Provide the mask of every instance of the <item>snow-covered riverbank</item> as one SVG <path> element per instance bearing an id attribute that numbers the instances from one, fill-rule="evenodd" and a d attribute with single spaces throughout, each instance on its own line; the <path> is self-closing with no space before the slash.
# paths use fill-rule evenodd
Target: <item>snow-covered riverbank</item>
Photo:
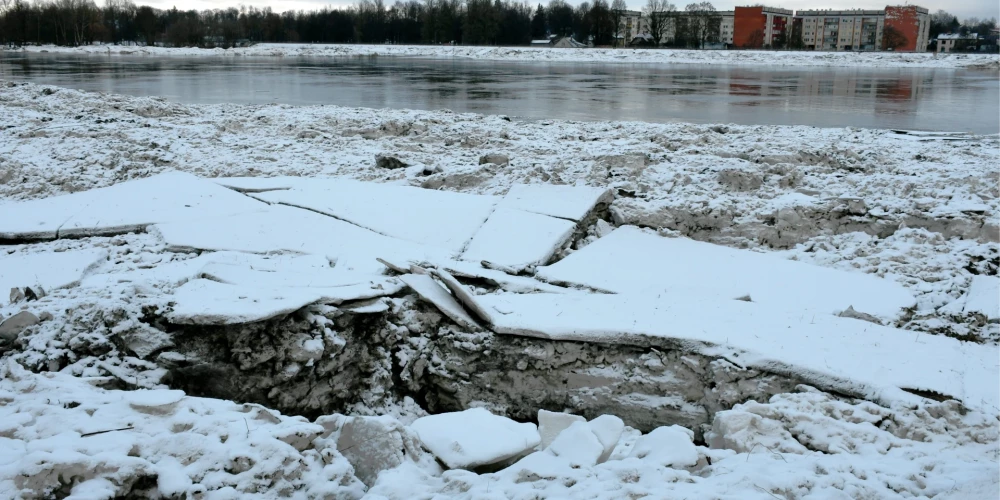
<path id="1" fill-rule="evenodd" d="M 259 44 L 252 47 L 225 49 L 172 48 L 102 45 L 75 47 L 43 46 L 28 46 L 17 51 L 105 55 L 160 56 L 214 56 L 345 57 L 394 56 L 401 57 L 456 58 L 501 61 L 524 61 L 626 63 L 734 65 L 784 67 L 953 68 L 1000 70 L 1000 54 L 956 54 L 864 52 L 722 51 L 625 49 L 564 49 L 509 47 L 302 44 Z"/>
<path id="2" fill-rule="evenodd" d="M 796 127 L 545 121 L 519 124 L 501 116 L 317 106 L 182 105 L 158 100 L 0 81 L 0 284 L 19 288 L 1 308 L 0 356 L 0 497 L 78 494 L 93 497 L 174 495 L 210 498 L 399 498 L 482 497 L 613 498 L 651 496 L 760 498 L 817 496 L 991 498 L 999 491 L 998 346 L 997 292 L 1000 137 Z M 277 411 L 193 395 L 266 403 Z M 479 407 L 462 416 L 425 414 Z M 577 413 L 585 418 L 537 413 L 542 409 Z"/>

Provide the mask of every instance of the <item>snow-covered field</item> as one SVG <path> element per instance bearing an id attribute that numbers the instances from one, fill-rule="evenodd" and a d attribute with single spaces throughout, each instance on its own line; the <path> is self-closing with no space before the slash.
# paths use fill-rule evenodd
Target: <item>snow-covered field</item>
<path id="1" fill-rule="evenodd" d="M 1000 313 L 998 224 L 1000 137 L 799 127 L 541 121 L 521 123 L 499 116 L 358 108 L 171 104 L 164 101 L 0 81 L 0 286 L 12 293 L 0 312 L 0 496 L 97 498 L 170 496 L 199 498 L 633 498 L 646 497 L 771 498 L 995 498 L 1000 491 Z"/>
<path id="2" fill-rule="evenodd" d="M 174 48 L 103 45 L 76 47 L 44 46 L 29 46 L 19 50 L 34 52 L 48 52 L 105 55 L 187 56 L 212 55 L 216 56 L 343 57 L 388 56 L 438 58 L 460 58 L 501 61 L 598 62 L 772 66 L 857 67 L 888 68 L 943 68 L 1000 69 L 1000 54 L 955 54 L 868 52 L 722 51 L 627 49 L 562 49 L 519 47 L 482 47 L 460 46 L 298 44 L 264 44 L 242 48 L 223 49 Z"/>

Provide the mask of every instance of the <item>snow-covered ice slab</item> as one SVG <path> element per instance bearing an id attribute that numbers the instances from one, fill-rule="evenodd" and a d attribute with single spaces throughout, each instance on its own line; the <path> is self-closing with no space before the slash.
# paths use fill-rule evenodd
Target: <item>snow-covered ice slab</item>
<path id="1" fill-rule="evenodd" d="M 349 260 L 358 266 L 355 270 L 379 273 L 385 268 L 374 259 L 381 257 L 397 260 L 426 260 L 447 259 L 449 254 L 444 250 L 381 235 L 347 222 L 299 208 L 276 205 L 258 213 L 240 214 L 234 216 L 157 225 L 152 228 L 173 249 L 231 250 L 255 253 L 263 253 L 288 251 L 327 256 L 339 260 Z"/>
<path id="2" fill-rule="evenodd" d="M 155 223 L 202 219 L 240 213 L 257 211 L 267 208 L 265 204 L 208 181 L 186 173 L 170 172 L 139 180 L 124 182 L 113 186 L 43 199 L 0 205 L 0 239 L 51 239 L 59 237 L 111 234 L 140 230 Z"/>
<path id="3" fill-rule="evenodd" d="M 265 320 L 290 313 L 322 299 L 322 293 L 305 288 L 292 288 L 270 289 L 236 286 L 203 279 L 197 279 L 188 282 L 175 290 L 172 298 L 173 308 L 166 316 L 169 321 L 176 324 L 222 325 L 250 323 Z"/>
<path id="4" fill-rule="evenodd" d="M 503 208 L 498 208 L 473 237 L 466 250 L 462 253 L 461 260 L 480 262 L 484 261 L 510 268 L 518 269 L 533 265 L 542 264 L 549 260 L 556 251 L 570 239 L 576 226 L 573 222 L 545 215 Z"/>
<path id="5" fill-rule="evenodd" d="M 285 190 L 268 191 L 254 195 L 261 200 L 310 209 L 353 223 L 381 234 L 417 243 L 437 246 L 457 255 L 488 218 L 498 200 L 494 197 L 433 190 L 414 187 L 361 182 L 341 179 L 313 179 L 308 184 Z"/>
<path id="6" fill-rule="evenodd" d="M 577 186 L 542 184 L 514 184 L 503 198 L 498 206 L 561 218 L 579 222 L 584 218 L 595 208 L 598 203 L 611 201 L 612 194 L 608 189 L 583 186 Z"/>
<path id="7" fill-rule="evenodd" d="M 319 268 L 306 272 L 283 271 L 279 270 L 263 271 L 244 266 L 215 263 L 211 263 L 202 268 L 200 275 L 218 282 L 245 287 L 274 290 L 289 288 L 294 289 L 305 289 L 320 295 L 320 303 L 338 304 L 348 301 L 368 299 L 395 294 L 404 288 L 403 282 L 395 278 L 354 272 L 346 272 L 328 268 L 323 269 Z"/>
<path id="8" fill-rule="evenodd" d="M 875 399 L 885 396 L 908 398 L 900 389 L 931 391 L 959 399 L 969 406 L 997 411 L 1000 406 L 1000 368 L 996 362 L 1000 353 L 997 346 L 973 344 L 946 337 L 884 327 L 863 321 L 735 300 L 709 301 L 680 289 L 655 295 L 619 294 L 580 294 L 484 295 L 476 298 L 480 306 L 491 313 L 491 324 L 495 332 L 559 340 L 643 344 L 653 339 L 665 339 L 702 354 L 723 357 L 737 364 L 800 377 L 811 384 Z"/>
<path id="9" fill-rule="evenodd" d="M 533 423 L 519 423 L 505 417 L 494 415 L 482 408 L 474 408 L 465 411 L 426 416 L 416 420 L 410 426 L 418 435 L 425 447 L 450 468 L 469 469 L 506 460 L 522 454 L 538 445 L 541 437 Z"/>
<path id="10" fill-rule="evenodd" d="M 52 252 L 0 257 L 0 292 L 5 294 L 12 288 L 19 288 L 40 286 L 46 291 L 78 284 L 86 272 L 96 267 L 107 258 L 107 251 L 98 249 L 60 252 Z"/>
<path id="11" fill-rule="evenodd" d="M 635 227 L 624 226 L 552 265 L 538 269 L 537 276 L 552 282 L 579 284 L 619 293 L 642 293 L 655 295 L 665 290 L 684 290 L 710 300 L 731 300 L 748 296 L 753 302 L 781 306 L 787 309 L 833 314 L 853 306 L 855 310 L 885 318 L 894 318 L 905 308 L 912 307 L 916 300 L 905 288 L 891 281 L 867 274 L 842 271 L 789 260 L 776 255 L 736 249 L 683 238 L 666 238 L 644 232 Z"/>
<path id="12" fill-rule="evenodd" d="M 512 275 L 496 270 L 484 268 L 478 263 L 463 261 L 445 261 L 432 264 L 436 267 L 441 268 L 458 277 L 480 279 L 486 282 L 499 287 L 506 291 L 516 293 L 546 292 L 551 293 L 564 293 L 570 290 L 543 282 L 530 277 Z"/>
<path id="13" fill-rule="evenodd" d="M 988 320 L 992 321 L 1000 319 L 1000 278 L 987 276 L 978 275 L 973 277 L 972 282 L 966 296 L 963 312 L 967 314 L 974 313 L 978 313 L 986 316 Z"/>
<path id="14" fill-rule="evenodd" d="M 409 287 L 422 298 L 432 304 L 448 317 L 454 321 L 460 326 L 475 331 L 482 330 L 481 326 L 465 311 L 460 303 L 442 286 L 432 277 L 426 274 L 408 274 L 398 277 Z"/>

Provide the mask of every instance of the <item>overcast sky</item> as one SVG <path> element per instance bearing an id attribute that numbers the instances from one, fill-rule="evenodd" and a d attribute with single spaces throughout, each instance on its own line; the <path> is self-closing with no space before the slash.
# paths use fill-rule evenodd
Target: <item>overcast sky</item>
<path id="1" fill-rule="evenodd" d="M 326 6 L 341 7 L 355 3 L 349 0 L 152 0 L 134 0 L 137 5 L 150 5 L 154 7 L 168 9 L 174 6 L 183 10 L 193 9 L 197 10 L 236 7 L 243 5 L 261 7 L 269 6 L 276 12 L 291 10 L 314 10 Z M 734 6 L 758 3 L 792 10 L 829 8 L 834 9 L 881 9 L 890 3 L 897 5 L 898 1 L 884 2 L 869 0 L 775 0 L 770 1 L 750 0 L 744 1 L 719 0 L 711 2 L 719 10 L 732 10 Z M 924 1 L 915 4 L 928 8 L 931 12 L 943 9 L 957 16 L 960 20 L 970 17 L 988 18 L 993 17 L 1000 17 L 1000 3 L 996 0 L 935 0 L 934 2 Z M 631 9 L 640 10 L 646 0 L 625 0 Z M 672 0 L 681 8 L 686 4 L 684 0 Z M 583 0 L 567 0 L 572 5 L 578 5 Z M 396 0 L 383 0 L 388 4 L 392 4 Z M 534 5 L 540 0 L 528 0 Z M 543 0 L 541 4 L 547 4 L 549 0 Z"/>

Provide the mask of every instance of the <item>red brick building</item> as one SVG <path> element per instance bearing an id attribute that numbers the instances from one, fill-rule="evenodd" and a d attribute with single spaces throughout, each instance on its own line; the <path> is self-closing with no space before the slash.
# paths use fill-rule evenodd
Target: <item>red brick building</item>
<path id="1" fill-rule="evenodd" d="M 750 7 L 736 7 L 734 13 L 733 46 L 737 48 L 759 48 L 771 46 L 775 40 L 783 35 L 787 36 L 787 31 L 791 26 L 792 11 L 784 9 L 758 6 Z"/>
<path id="2" fill-rule="evenodd" d="M 928 44 L 930 19 L 928 9 L 916 6 L 886 6 L 885 11 L 885 27 L 883 31 L 883 40 L 888 41 L 887 32 L 892 29 L 902 35 L 905 43 L 897 47 L 891 47 L 896 51 L 925 51 Z"/>

